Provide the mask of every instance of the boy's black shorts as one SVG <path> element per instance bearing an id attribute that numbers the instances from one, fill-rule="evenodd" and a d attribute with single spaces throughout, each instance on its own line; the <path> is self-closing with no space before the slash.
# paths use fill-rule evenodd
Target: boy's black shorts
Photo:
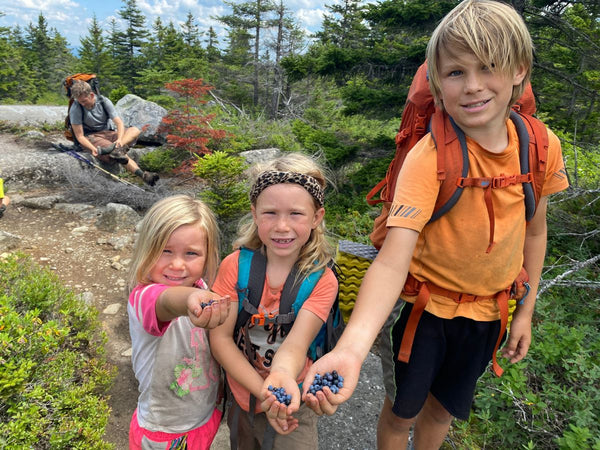
<path id="1" fill-rule="evenodd" d="M 393 404 L 392 412 L 402 418 L 414 418 L 423 406 L 429 392 L 442 404 L 451 415 L 464 420 L 468 419 L 477 380 L 489 365 L 498 336 L 501 321 L 480 322 L 462 317 L 451 319 L 442 319 L 424 311 L 417 327 L 409 363 L 404 363 L 396 360 L 407 320 L 413 305 L 399 299 L 381 332 L 380 348 L 386 394 Z"/>

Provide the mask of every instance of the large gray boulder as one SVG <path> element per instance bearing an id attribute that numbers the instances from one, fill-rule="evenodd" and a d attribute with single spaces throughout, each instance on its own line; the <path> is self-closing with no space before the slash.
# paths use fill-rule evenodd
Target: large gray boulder
<path id="1" fill-rule="evenodd" d="M 167 114 L 167 110 L 158 104 L 143 99 L 133 94 L 127 94 L 118 101 L 115 106 L 126 127 L 134 126 L 142 130 L 137 142 L 156 144 L 162 145 L 165 141 L 165 135 L 158 132 L 158 128 L 161 123 L 163 117 Z"/>

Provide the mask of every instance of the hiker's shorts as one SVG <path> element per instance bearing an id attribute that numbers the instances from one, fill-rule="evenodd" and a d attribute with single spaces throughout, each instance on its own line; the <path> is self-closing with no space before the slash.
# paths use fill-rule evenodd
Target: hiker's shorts
<path id="1" fill-rule="evenodd" d="M 86 135 L 89 141 L 96 147 L 106 147 L 117 141 L 118 135 L 117 131 L 111 130 L 102 130 L 104 131 L 94 132 Z M 108 155 L 99 155 L 95 157 L 101 161 L 107 163 L 115 163 Z"/>
<path id="2" fill-rule="evenodd" d="M 393 404 L 392 411 L 399 417 L 407 419 L 415 417 L 423 407 L 429 391 L 451 415 L 464 420 L 468 419 L 477 381 L 488 366 L 492 358 L 500 327 L 500 320 L 488 322 L 481 322 L 461 317 L 451 319 L 442 319 L 424 311 L 418 324 L 410 358 L 408 363 L 398 361 L 397 357 L 407 320 L 413 305 L 399 299 L 381 331 L 380 349 L 384 381 L 387 396 Z"/>
<path id="3" fill-rule="evenodd" d="M 273 447 L 274 450 L 314 450 L 318 448 L 318 435 L 317 424 L 318 416 L 306 405 L 302 404 L 299 409 L 293 416 L 298 420 L 299 424 L 298 428 L 291 433 L 286 435 L 281 435 L 275 432 Z M 237 438 L 238 450 L 260 450 L 268 420 L 265 413 L 258 413 L 254 415 L 253 424 L 250 421 L 249 413 L 243 410 L 237 406 L 239 413 Z M 233 425 L 233 418 L 236 406 L 234 401 L 234 405 L 229 410 L 227 421 L 231 434 L 236 431 L 232 429 Z"/>
<path id="4" fill-rule="evenodd" d="M 129 450 L 156 449 L 174 449 L 185 448 L 189 450 L 209 450 L 212 443 L 217 433 L 222 415 L 221 411 L 215 408 L 214 412 L 208 422 L 201 426 L 188 432 L 175 434 L 156 431 L 157 432 L 150 431 L 140 427 L 137 418 L 137 408 L 134 413 L 130 423 L 129 438 Z"/>

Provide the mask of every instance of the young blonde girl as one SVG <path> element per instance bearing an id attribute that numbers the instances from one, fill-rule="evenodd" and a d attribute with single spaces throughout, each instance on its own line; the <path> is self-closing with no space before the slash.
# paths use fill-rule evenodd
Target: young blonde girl
<path id="1" fill-rule="evenodd" d="M 210 354 L 206 330 L 225 322 L 229 307 L 227 298 L 219 298 L 207 288 L 215 279 L 219 257 L 218 230 L 213 214 L 204 203 L 186 195 L 177 195 L 160 200 L 147 213 L 142 221 L 133 256 L 128 307 L 130 333 L 132 342 L 132 364 L 139 386 L 138 405 L 130 423 L 130 449 L 167 448 L 209 449 L 218 428 L 222 412 L 216 408 L 220 373 L 219 366 Z"/>
<path id="2" fill-rule="evenodd" d="M 250 174 L 251 190 L 251 214 L 248 221 L 240 227 L 238 238 L 234 243 L 235 251 L 223 260 L 212 290 L 221 295 L 229 295 L 234 303 L 225 324 L 210 331 L 211 350 L 225 370 L 230 388 L 233 394 L 233 405 L 228 415 L 232 448 L 248 449 L 273 447 L 288 450 L 318 448 L 317 429 L 317 418 L 306 405 L 300 406 L 300 392 L 298 386 L 312 362 L 307 356 L 307 350 L 326 319 L 337 294 L 337 280 L 327 264 L 333 258 L 333 252 L 325 237 L 323 198 L 326 180 L 322 170 L 314 160 L 305 155 L 293 153 L 280 157 L 265 164 L 254 166 Z M 261 252 L 266 258 L 266 274 L 259 308 L 260 314 L 277 316 L 283 286 L 295 266 L 299 283 L 308 274 L 325 269 L 311 293 L 298 312 L 289 332 L 272 323 L 242 327 L 234 341 L 234 330 L 238 314 L 237 298 L 238 262 L 241 247 Z M 266 387 L 270 384 L 285 388 L 292 398 L 289 408 L 279 403 Z M 317 401 L 311 407 L 319 414 L 326 412 L 326 402 L 321 407 Z M 264 441 L 269 424 L 279 433 L 273 433 Z"/>

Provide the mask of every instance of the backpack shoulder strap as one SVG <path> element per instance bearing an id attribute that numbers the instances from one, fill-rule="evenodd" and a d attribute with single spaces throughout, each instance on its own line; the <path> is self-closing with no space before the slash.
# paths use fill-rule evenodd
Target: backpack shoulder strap
<path id="1" fill-rule="evenodd" d="M 523 187 L 525 196 L 526 216 L 526 220 L 530 221 L 535 213 L 541 194 L 545 178 L 547 157 L 549 142 L 547 130 L 546 126 L 540 121 L 531 115 L 524 114 L 511 111 L 510 117 L 515 126 L 519 140 L 521 174 L 531 173 L 532 176 L 531 181 L 523 183 Z"/>
<path id="2" fill-rule="evenodd" d="M 257 312 L 257 308 L 260 302 L 262 295 L 266 273 L 266 258 L 260 250 L 253 250 L 242 247 L 240 250 L 238 262 L 238 280 L 236 288 L 238 295 L 238 316 L 236 321 L 235 330 L 239 329 L 242 326 L 250 319 L 251 311 Z"/>
<path id="3" fill-rule="evenodd" d="M 436 146 L 437 156 L 437 177 L 441 182 L 440 188 L 432 216 L 430 222 L 437 220 L 451 209 L 459 199 L 463 191 L 463 187 L 458 186 L 456 182 L 461 177 L 467 177 L 469 168 L 468 152 L 465 134 L 455 123 L 453 119 L 445 112 L 439 110 L 432 116 L 431 133 Z"/>
<path id="4" fill-rule="evenodd" d="M 287 278 L 283 288 L 280 300 L 279 315 L 279 320 L 286 332 L 288 332 L 299 311 L 303 304 L 308 298 L 314 289 L 325 269 L 310 273 L 307 277 L 298 277 L 296 267 L 294 267 Z"/>

